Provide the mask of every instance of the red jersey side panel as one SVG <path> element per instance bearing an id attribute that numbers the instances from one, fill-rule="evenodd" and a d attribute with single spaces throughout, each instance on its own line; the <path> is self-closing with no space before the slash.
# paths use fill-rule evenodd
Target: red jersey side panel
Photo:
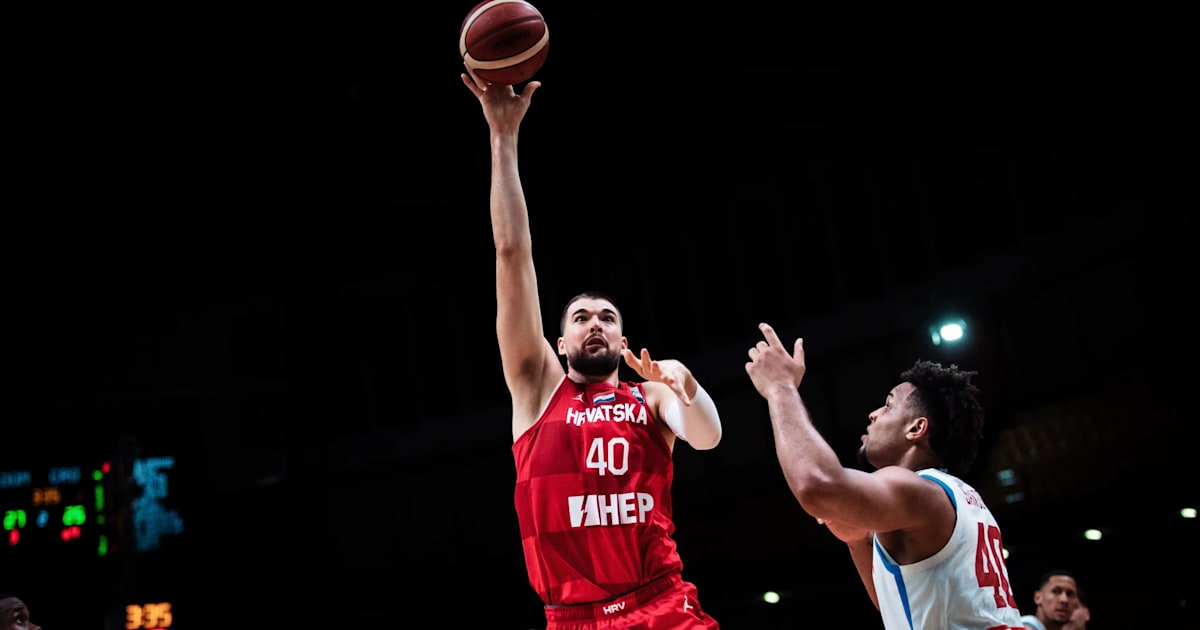
<path id="1" fill-rule="evenodd" d="M 629 592 L 661 576 L 683 568 L 674 542 L 671 497 L 673 461 L 659 424 L 646 405 L 641 385 L 633 382 L 578 384 L 564 378 L 535 424 L 515 441 L 513 449 L 517 475 L 514 499 L 530 584 L 547 605 L 569 605 L 607 600 Z"/>

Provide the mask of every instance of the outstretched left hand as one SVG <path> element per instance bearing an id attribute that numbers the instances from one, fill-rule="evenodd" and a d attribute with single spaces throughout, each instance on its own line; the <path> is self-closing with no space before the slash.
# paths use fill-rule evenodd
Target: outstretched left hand
<path id="1" fill-rule="evenodd" d="M 686 391 L 686 383 L 691 374 L 689 370 L 679 361 L 671 359 L 656 361 L 651 359 L 649 351 L 643 347 L 640 358 L 631 350 L 627 348 L 621 351 L 627 365 L 634 369 L 644 380 L 660 382 L 668 386 L 686 407 L 691 405 L 691 400 Z"/>

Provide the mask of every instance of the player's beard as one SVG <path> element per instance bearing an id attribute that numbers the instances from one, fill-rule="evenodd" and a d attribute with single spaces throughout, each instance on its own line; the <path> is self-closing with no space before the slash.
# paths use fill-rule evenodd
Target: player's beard
<path id="1" fill-rule="evenodd" d="M 601 353 L 591 354 L 582 348 L 574 353 L 568 355 L 568 365 L 576 371 L 587 376 L 608 376 L 617 370 L 622 355 L 609 349 Z"/>

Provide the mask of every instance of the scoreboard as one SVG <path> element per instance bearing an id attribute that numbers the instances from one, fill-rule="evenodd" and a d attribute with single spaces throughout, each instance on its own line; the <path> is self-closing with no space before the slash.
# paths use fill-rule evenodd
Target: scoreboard
<path id="1" fill-rule="evenodd" d="M 0 549 L 26 549 L 44 551 L 80 548 L 101 557 L 106 556 L 116 541 L 116 508 L 112 499 L 111 462 L 101 461 L 82 465 L 65 465 L 28 469 L 0 470 L 0 510 L 4 538 Z"/>
<path id="2" fill-rule="evenodd" d="M 184 519 L 172 506 L 170 481 L 177 461 L 171 455 L 120 460 L 102 460 L 28 467 L 0 468 L 0 567 L 10 570 L 23 566 L 57 572 L 49 579 L 108 585 L 123 578 L 122 569 L 130 565 L 107 560 L 115 554 L 137 555 L 157 551 L 168 540 L 184 533 Z M 129 630 L 169 630 L 175 623 L 171 601 L 126 599 L 110 601 L 108 608 L 122 618 L 118 626 Z"/>
<path id="3" fill-rule="evenodd" d="M 3 541 L 0 550 L 34 548 L 43 552 L 73 547 L 86 549 L 100 557 L 128 545 L 141 552 L 158 550 L 165 538 L 183 533 L 183 520 L 179 513 L 168 506 L 171 495 L 170 477 L 175 467 L 174 456 L 134 458 L 124 465 L 116 467 L 108 460 L 76 465 L 59 465 L 34 468 L 0 470 L 0 515 L 3 519 Z"/>

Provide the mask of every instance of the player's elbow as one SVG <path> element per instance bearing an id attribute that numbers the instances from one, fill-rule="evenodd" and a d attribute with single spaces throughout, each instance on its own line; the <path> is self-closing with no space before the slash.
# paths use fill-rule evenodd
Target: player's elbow
<path id="1" fill-rule="evenodd" d="M 710 450 L 716 447 L 720 442 L 722 435 L 722 430 L 719 425 L 714 427 L 707 427 L 702 431 L 695 431 L 700 435 L 692 435 L 690 432 L 686 440 L 691 447 L 697 450 Z"/>
<path id="2" fill-rule="evenodd" d="M 682 409 L 683 423 L 686 429 L 686 439 L 691 446 L 698 450 L 709 450 L 717 446 L 722 436 L 722 425 L 719 413 L 713 400 L 705 390 L 697 384 L 696 394 L 692 398 L 691 405 Z"/>
<path id="3" fill-rule="evenodd" d="M 842 489 L 829 477 L 816 470 L 809 469 L 802 471 L 795 471 L 787 475 L 789 486 L 797 500 L 805 510 L 811 514 L 823 514 L 829 505 L 836 501 L 842 493 Z"/>

